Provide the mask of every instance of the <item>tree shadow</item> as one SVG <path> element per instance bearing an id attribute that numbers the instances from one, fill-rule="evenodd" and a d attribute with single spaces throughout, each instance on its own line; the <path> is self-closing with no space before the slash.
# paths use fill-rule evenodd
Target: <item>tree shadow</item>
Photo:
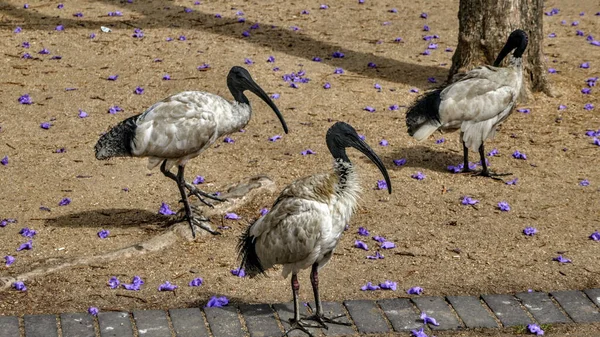
<path id="1" fill-rule="evenodd" d="M 20 26 L 25 29 L 53 31 L 57 24 L 62 24 L 68 29 L 97 29 L 101 26 L 120 28 L 142 28 L 173 27 L 206 31 L 214 34 L 237 39 L 291 55 L 311 60 L 316 56 L 321 57 L 323 63 L 357 73 L 362 76 L 417 86 L 427 85 L 426 78 L 431 76 L 441 78 L 447 76 L 448 69 L 441 67 L 404 62 L 368 53 L 347 49 L 337 45 L 314 39 L 299 32 L 286 28 L 273 26 L 267 23 L 261 23 L 259 29 L 252 30 L 252 35 L 247 38 L 242 36 L 242 32 L 249 29 L 251 25 L 259 23 L 248 21 L 241 23 L 232 18 L 215 18 L 214 13 L 206 13 L 195 8 L 192 13 L 185 13 L 184 8 L 170 1 L 158 1 L 154 7 L 149 7 L 152 2 L 135 2 L 126 6 L 141 16 L 131 20 L 116 20 L 107 16 L 94 20 L 87 20 L 79 18 L 70 18 L 48 17 L 31 9 L 18 8 L 0 0 L 0 13 L 19 18 L 25 22 Z M 330 57 L 335 50 L 346 54 L 344 59 Z M 379 69 L 368 68 L 369 61 L 377 64 Z M 118 5 L 115 1 L 102 0 L 102 2 Z M 174 8 L 168 13 L 164 9 L 167 5 Z"/>
<path id="2" fill-rule="evenodd" d="M 44 220 L 46 225 L 54 227 L 67 227 L 71 228 L 90 227 L 98 228 L 105 227 L 124 227 L 139 226 L 145 224 L 150 224 L 167 225 L 173 222 L 172 217 L 165 216 L 140 209 L 102 209 L 98 210 L 92 210 L 68 214 L 52 218 L 48 218 Z"/>
<path id="3" fill-rule="evenodd" d="M 395 170 L 399 170 L 405 167 L 420 169 L 426 169 L 451 174 L 446 167 L 452 165 L 457 165 L 463 162 L 463 157 L 462 153 L 454 152 L 446 148 L 435 149 L 437 148 L 420 145 L 408 147 L 397 147 L 392 155 L 394 159 L 406 158 L 406 164 L 399 166 L 392 164 L 391 167 Z"/>

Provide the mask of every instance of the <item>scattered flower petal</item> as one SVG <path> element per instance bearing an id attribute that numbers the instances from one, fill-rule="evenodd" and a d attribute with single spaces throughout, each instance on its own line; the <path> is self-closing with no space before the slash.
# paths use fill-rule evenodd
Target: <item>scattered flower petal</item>
<path id="1" fill-rule="evenodd" d="M 357 248 L 362 249 L 366 251 L 368 251 L 368 248 L 367 244 L 360 240 L 355 240 L 354 246 Z"/>
<path id="2" fill-rule="evenodd" d="M 221 307 L 226 306 L 229 304 L 229 300 L 224 296 L 220 297 L 213 296 L 208 302 L 206 306 L 207 307 Z"/>
<path id="3" fill-rule="evenodd" d="M 412 295 L 421 295 L 423 292 L 423 288 L 416 286 L 411 288 L 410 287 L 407 291 L 407 294 Z"/>
<path id="4" fill-rule="evenodd" d="M 379 290 L 380 288 L 379 286 L 375 285 L 374 285 L 370 282 L 367 283 L 367 284 L 361 287 L 361 290 L 364 291 L 368 291 Z"/>
<path id="5" fill-rule="evenodd" d="M 524 235 L 528 236 L 532 236 L 536 234 L 539 231 L 536 228 L 532 227 L 526 227 L 523 231 Z"/>
<path id="6" fill-rule="evenodd" d="M 178 286 L 170 283 L 169 281 L 164 281 L 166 282 L 158 286 L 158 291 L 172 291 L 178 288 Z"/>

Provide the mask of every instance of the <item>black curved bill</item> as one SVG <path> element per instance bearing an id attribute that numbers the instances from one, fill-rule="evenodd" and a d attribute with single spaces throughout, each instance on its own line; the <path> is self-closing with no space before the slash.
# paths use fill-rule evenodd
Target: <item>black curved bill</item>
<path id="1" fill-rule="evenodd" d="M 250 78 L 246 78 L 247 82 L 247 89 L 254 93 L 273 109 L 279 119 L 286 134 L 288 133 L 288 128 L 284 119 L 282 115 L 275 104 L 271 99 L 264 91 L 260 86 Z"/>
<path id="2" fill-rule="evenodd" d="M 378 167 L 385 179 L 387 186 L 389 194 L 393 193 L 392 192 L 392 187 L 390 179 L 387 170 L 382 162 L 375 152 L 371 149 L 367 143 L 358 138 L 350 145 L 364 154 Z"/>

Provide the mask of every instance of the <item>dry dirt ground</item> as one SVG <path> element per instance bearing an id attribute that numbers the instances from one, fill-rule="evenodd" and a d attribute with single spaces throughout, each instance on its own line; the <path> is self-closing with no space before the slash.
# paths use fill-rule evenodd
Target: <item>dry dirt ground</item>
<path id="1" fill-rule="evenodd" d="M 433 86 L 427 79 L 445 80 L 452 54 L 444 49 L 456 47 L 458 1 L 432 2 L 355 1 L 329 3 L 329 9 L 319 9 L 319 1 L 203 1 L 198 6 L 191 1 L 63 1 L 65 8 L 57 9 L 58 2 L 32 1 L 25 10 L 22 2 L 9 0 L 0 5 L 2 74 L 0 81 L 0 157 L 9 156 L 9 165 L 0 166 L 0 218 L 15 218 L 19 221 L 0 229 L 0 256 L 13 255 L 17 262 L 0 270 L 1 276 L 16 277 L 42 265 L 70 258 L 100 254 L 160 236 L 167 218 L 156 214 L 162 201 L 177 209 L 178 192 L 175 184 L 157 171 L 147 171 L 145 160 L 128 158 L 102 162 L 95 160 L 93 147 L 100 134 L 123 119 L 143 111 L 155 102 L 182 90 L 202 90 L 230 97 L 224 78 L 232 65 L 244 65 L 268 94 L 281 94 L 276 101 L 291 130 L 275 143 L 267 139 L 283 131 L 271 110 L 254 96 L 250 96 L 255 112 L 244 133 L 232 134 L 235 143 L 218 143 L 187 165 L 187 177 L 206 176 L 202 189 L 213 192 L 245 177 L 266 173 L 276 182 L 278 191 L 296 178 L 331 169 L 331 159 L 324 142 L 325 131 L 336 119 L 352 123 L 384 160 L 393 182 L 393 195 L 375 189 L 381 173 L 358 152 L 349 153 L 359 170 L 364 191 L 361 204 L 329 265 L 320 273 L 323 300 L 370 299 L 404 296 L 407 288 L 421 286 L 427 295 L 503 293 L 532 289 L 543 291 L 600 287 L 600 243 L 587 238 L 600 227 L 599 201 L 600 175 L 599 149 L 584 132 L 600 128 L 597 88 L 588 96 L 580 92 L 589 77 L 598 76 L 600 49 L 576 34 L 576 29 L 600 38 L 600 9 L 596 1 L 548 1 L 545 8 L 559 7 L 559 15 L 544 17 L 545 35 L 557 33 L 543 42 L 549 66 L 559 71 L 549 75 L 558 97 L 535 95 L 518 107 L 532 109 L 529 114 L 514 112 L 485 150 L 498 149 L 500 156 L 490 157 L 492 168 L 519 178 L 514 186 L 482 178 L 449 173 L 445 166 L 462 162 L 458 134 L 445 134 L 418 144 L 405 133 L 404 109 L 418 96 L 409 89 L 424 90 Z M 277 194 L 263 193 L 235 211 L 243 219 L 235 221 L 213 216 L 213 226 L 229 226 L 221 236 L 203 236 L 192 242 L 181 240 L 162 251 L 67 269 L 26 280 L 28 291 L 0 290 L 0 313 L 11 314 L 81 311 L 95 305 L 102 310 L 201 306 L 216 293 L 244 303 L 290 301 L 289 283 L 274 269 L 269 277 L 252 280 L 233 276 L 229 271 L 236 267 L 236 243 L 241 231 L 275 200 Z M 379 248 L 374 240 L 357 235 L 358 226 L 396 243 L 396 248 L 383 251 L 383 260 L 365 259 Z M 140 291 L 112 290 L 106 284 L 112 275 L 127 283 L 137 274 L 146 282 Z M 360 291 L 362 284 L 389 280 L 399 283 L 397 291 Z M 282 80 L 282 75 L 303 70 L 310 81 L 293 88 Z M 23 226 L 37 230 L 32 250 L 14 251 L 28 239 L 18 234 Z M 438 46 L 429 56 L 421 55 L 429 43 L 422 36 L 439 34 Z M 307 273 L 300 274 L 302 300 L 312 300 Z M 166 280 L 179 286 L 175 292 L 157 292 L 157 287 Z M 474 207 L 460 205 L 464 195 L 480 200 Z M 353 247 L 357 238 L 369 243 L 369 253 Z M 196 289 L 186 285 L 194 277 L 202 277 L 205 283 Z M 540 231 L 533 237 L 524 236 L 522 230 L 530 225 Z M 503 200 L 510 204 L 510 212 L 500 212 L 496 205 Z M 29 93 L 32 105 L 18 104 L 19 96 Z M 573 261 L 562 265 L 552 259 L 561 254 Z M 527 161 L 511 158 L 515 149 L 527 155 Z M 108 239 L 98 239 L 98 230 L 111 230 Z M 419 170 L 427 176 L 421 182 L 410 177 Z M 106 113 L 113 104 L 125 110 L 116 114 Z M 132 38 L 135 27 L 143 30 L 144 38 Z M 406 158 L 407 164 L 397 168 L 392 160 Z M 309 147 L 317 154 L 304 156 L 299 153 Z M 67 206 L 57 206 L 66 196 L 73 201 Z M 336 50 L 345 53 L 344 59 L 331 57 Z M 583 110 L 586 103 L 596 104 L 594 111 Z M 211 65 L 207 72 L 196 69 L 204 63 Z M 39 127 L 44 121 L 52 124 L 48 131 Z M 142 95 L 133 94 L 137 86 L 145 88 Z M 591 62 L 588 70 L 578 67 L 582 62 Z M 396 112 L 387 108 L 395 103 L 401 107 Z M 383 138 L 389 142 L 388 147 L 377 145 Z M 79 119 L 79 108 L 90 115 Z M 112 32 L 102 33 L 100 26 L 110 27 Z M 335 68 L 344 68 L 345 74 L 334 74 Z M 589 179 L 589 186 L 579 186 L 582 179 Z M 115 11 L 123 12 L 120 17 L 106 15 Z M 375 112 L 364 111 L 366 105 L 376 108 Z M 50 55 L 37 54 L 45 47 Z M 21 58 L 27 51 L 34 59 Z M 119 74 L 115 82 L 106 77 Z"/>

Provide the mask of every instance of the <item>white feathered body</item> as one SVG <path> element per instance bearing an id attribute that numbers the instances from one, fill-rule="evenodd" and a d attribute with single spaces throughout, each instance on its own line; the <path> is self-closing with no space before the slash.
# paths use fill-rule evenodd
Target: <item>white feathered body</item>
<path id="1" fill-rule="evenodd" d="M 184 165 L 189 160 L 197 156 L 220 137 L 234 132 L 245 126 L 251 118 L 251 108 L 249 104 L 240 103 L 236 101 L 230 102 L 219 96 L 210 93 L 195 91 L 186 91 L 171 96 L 153 105 L 136 119 L 135 135 L 132 141 L 132 156 L 149 157 L 148 168 L 152 169 L 166 159 L 166 168 L 170 169 L 174 165 Z"/>
<path id="2" fill-rule="evenodd" d="M 438 130 L 449 132 L 460 129 L 463 134 L 463 140 L 468 148 L 474 151 L 487 139 L 494 136 L 496 127 L 508 117 L 512 111 L 522 87 L 522 73 L 521 58 L 512 58 L 509 67 L 502 67 L 484 66 L 473 69 L 465 74 L 458 77 L 454 82 L 443 89 L 439 95 L 439 120 L 429 120 L 424 123 L 414 132 L 413 137 L 421 142 Z"/>
<path id="3" fill-rule="evenodd" d="M 286 277 L 291 274 L 310 267 L 317 262 L 320 269 L 329 261 L 338 242 L 355 209 L 360 189 L 356 174 L 349 162 L 335 161 L 336 170 L 342 168 L 346 173 L 343 181 L 340 180 L 337 172 L 314 175 L 297 180 L 284 189 L 275 203 L 272 210 L 253 224 L 249 231 L 249 235 L 255 238 L 255 245 L 256 253 L 264 270 L 268 269 L 275 265 L 283 265 L 282 275 Z"/>

